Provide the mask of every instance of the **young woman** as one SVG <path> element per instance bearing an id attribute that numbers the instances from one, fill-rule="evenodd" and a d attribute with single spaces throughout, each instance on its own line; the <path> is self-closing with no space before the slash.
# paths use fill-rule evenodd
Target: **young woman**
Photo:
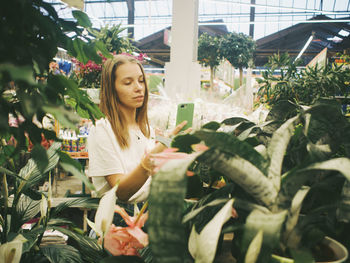
<path id="1" fill-rule="evenodd" d="M 165 146 L 159 143 L 155 144 L 154 133 L 149 126 L 147 114 L 148 92 L 144 70 L 140 62 L 131 56 L 121 55 L 117 55 L 112 59 L 108 59 L 103 65 L 101 81 L 100 102 L 100 109 L 105 114 L 105 118 L 98 120 L 95 125 L 91 128 L 88 140 L 89 164 L 89 174 L 97 191 L 102 194 L 110 189 L 117 183 L 119 183 L 116 194 L 119 200 L 123 201 L 136 202 L 144 201 L 148 196 L 152 166 L 149 157 L 149 153 L 156 153 L 164 150 Z M 187 122 L 184 122 L 177 126 L 171 134 L 174 135 L 178 133 Z"/>

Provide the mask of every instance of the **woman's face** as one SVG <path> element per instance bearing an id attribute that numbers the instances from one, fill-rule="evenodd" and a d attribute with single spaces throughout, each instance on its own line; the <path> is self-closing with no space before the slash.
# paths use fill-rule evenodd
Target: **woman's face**
<path id="1" fill-rule="evenodd" d="M 145 80 L 141 70 L 138 64 L 128 62 L 128 63 L 120 65 L 116 70 L 115 88 L 117 92 L 118 97 L 122 106 L 129 109 L 136 109 L 142 106 L 144 101 L 145 91 Z"/>

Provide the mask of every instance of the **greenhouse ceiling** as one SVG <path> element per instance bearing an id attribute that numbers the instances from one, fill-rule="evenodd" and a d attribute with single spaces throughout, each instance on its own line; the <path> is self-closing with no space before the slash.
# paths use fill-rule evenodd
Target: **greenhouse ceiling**
<path id="1" fill-rule="evenodd" d="M 303 22 L 311 21 L 309 19 L 319 15 L 324 15 L 333 19 L 333 23 L 338 21 L 349 23 L 350 11 L 350 0 L 199 0 L 198 21 L 200 25 L 214 25 L 211 21 L 216 21 L 215 25 L 222 24 L 226 25 L 229 31 L 241 32 L 252 35 L 254 39 L 259 39 L 293 25 Z M 66 0 L 80 4 L 82 8 L 90 17 L 94 26 L 98 28 L 105 25 L 121 24 L 125 27 L 129 27 L 129 32 L 133 32 L 135 40 L 139 40 L 171 25 L 172 17 L 172 0 Z M 72 19 L 71 12 L 71 8 L 64 3 L 58 0 L 46 0 L 54 5 L 60 16 L 68 19 Z"/>

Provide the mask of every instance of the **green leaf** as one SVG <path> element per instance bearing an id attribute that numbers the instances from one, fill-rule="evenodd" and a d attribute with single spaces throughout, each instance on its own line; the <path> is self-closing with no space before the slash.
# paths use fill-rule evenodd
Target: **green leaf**
<path id="1" fill-rule="evenodd" d="M 73 40 L 73 46 L 74 50 L 76 53 L 76 58 L 84 64 L 85 64 L 89 61 L 89 57 L 85 54 L 84 50 L 84 46 L 88 45 L 85 42 L 78 38 L 77 38 Z"/>
<path id="2" fill-rule="evenodd" d="M 17 179 L 21 180 L 25 180 L 25 179 L 19 176 L 15 173 L 3 167 L 0 167 L 0 173 L 2 173 L 16 178 Z"/>
<path id="3" fill-rule="evenodd" d="M 40 171 L 43 172 L 47 166 L 49 162 L 46 150 L 41 145 L 37 144 L 35 144 L 31 152 L 31 153 L 33 159 L 36 163 Z"/>
<path id="4" fill-rule="evenodd" d="M 17 216 L 20 221 L 19 223 L 18 221 L 18 227 L 19 227 L 24 223 L 31 219 L 35 218 L 38 214 L 40 211 L 40 199 L 39 201 L 35 200 L 33 200 L 29 197 L 25 195 L 21 195 L 16 207 Z"/>
<path id="5" fill-rule="evenodd" d="M 12 80 L 17 81 L 24 81 L 31 85 L 36 85 L 36 83 L 34 79 L 33 72 L 32 68 L 29 66 L 17 66 L 10 64 L 6 64 L 8 63 L 4 64 L 0 64 L 0 72 L 8 72 Z"/>
<path id="6" fill-rule="evenodd" d="M 231 156 L 216 149 L 214 150 L 209 150 L 204 153 L 198 157 L 197 161 L 203 162 L 212 167 L 242 187 L 242 188 L 259 202 L 264 204 L 269 207 L 272 207 L 276 201 L 277 196 L 277 192 L 272 183 L 258 168 L 248 161 L 238 156 Z"/>
<path id="7" fill-rule="evenodd" d="M 31 187 L 35 185 L 44 179 L 47 175 L 46 173 L 51 170 L 57 165 L 59 158 L 58 153 L 57 155 L 57 150 L 59 150 L 61 146 L 61 144 L 57 142 L 54 142 L 48 150 L 47 153 L 48 160 L 48 164 L 45 169 L 45 170 L 41 172 L 38 168 L 37 164 L 35 163 L 33 159 L 30 159 L 24 167 L 20 170 L 19 175 L 21 177 L 25 179 L 27 181 L 22 181 L 19 186 L 17 190 L 17 194 L 21 192 L 21 191 Z"/>
<path id="8" fill-rule="evenodd" d="M 83 262 L 80 255 L 79 251 L 73 247 L 69 245 L 47 245 L 41 247 L 41 251 L 46 258 L 51 262 L 60 263 L 78 263 Z"/>
<path id="9" fill-rule="evenodd" d="M 200 130 L 193 133 L 193 137 L 194 136 L 205 142 L 206 145 L 210 148 L 215 148 L 220 149 L 220 151 L 224 152 L 231 155 L 237 155 L 245 159 L 253 164 L 261 171 L 265 174 L 267 174 L 268 161 L 261 155 L 249 144 L 243 141 L 240 141 L 236 136 L 232 135 L 222 132 L 218 132 L 206 130 Z"/>
<path id="10" fill-rule="evenodd" d="M 82 26 L 86 28 L 92 27 L 92 24 L 87 14 L 81 11 L 77 10 L 73 10 L 72 13 L 73 16 L 76 20 L 77 18 L 77 23 Z"/>
<path id="11" fill-rule="evenodd" d="M 196 233 L 195 226 L 192 226 L 192 230 L 190 235 L 188 244 L 189 250 L 192 256 L 195 260 L 195 262 L 202 263 L 209 262 L 213 262 L 215 255 L 217 245 L 223 224 L 232 217 L 232 208 L 234 199 L 230 199 L 225 205 L 203 229 L 200 234 Z"/>
<path id="12" fill-rule="evenodd" d="M 182 160 L 172 160 L 166 163 L 157 174 L 152 178 L 151 189 L 149 197 L 149 209 L 148 230 L 150 244 L 154 257 L 157 262 L 184 262 L 186 250 L 186 237 L 184 227 L 182 223 L 183 210 L 186 187 L 186 178 L 185 173 L 188 167 L 193 161 L 196 156 L 194 154 L 191 158 Z"/>
<path id="13" fill-rule="evenodd" d="M 350 181 L 350 159 L 348 158 L 343 157 L 341 158 L 336 158 L 329 160 L 312 164 L 303 169 L 297 171 L 301 173 L 305 171 L 322 170 L 334 170 L 339 172 L 343 174 L 346 179 Z"/>
<path id="14" fill-rule="evenodd" d="M 261 249 L 263 238 L 263 231 L 261 230 L 259 230 L 255 237 L 253 239 L 248 248 L 245 258 L 245 263 L 255 263 L 257 260 Z"/>
<path id="15" fill-rule="evenodd" d="M 268 172 L 268 177 L 272 180 L 273 184 L 277 191 L 281 190 L 280 189 L 281 179 L 282 165 L 286 150 L 290 140 L 293 135 L 295 123 L 299 120 L 299 116 L 297 116 L 292 118 L 287 121 L 276 131 L 274 133 L 271 140 L 267 150 L 268 154 L 270 158 L 270 164 Z"/>
<path id="16" fill-rule="evenodd" d="M 205 205 L 198 208 L 194 210 L 193 210 L 185 215 L 182 221 L 184 223 L 185 223 L 193 218 L 197 215 L 203 210 L 207 207 L 212 206 L 216 206 L 220 204 L 226 203 L 228 201 L 225 199 L 218 199 L 214 200 Z"/>
<path id="17" fill-rule="evenodd" d="M 44 110 L 48 113 L 52 114 L 62 127 L 73 129 L 73 130 L 76 129 L 76 125 L 79 121 L 79 116 L 77 115 L 72 111 L 67 110 L 64 106 L 60 105 L 59 106 L 53 105 L 45 105 L 47 106 L 43 106 L 43 110 Z"/>
<path id="18" fill-rule="evenodd" d="M 65 171 L 70 173 L 74 176 L 82 181 L 89 189 L 93 191 L 96 190 L 93 184 L 89 181 L 88 177 L 84 174 L 80 165 L 77 161 L 70 158 L 69 156 L 63 153 L 60 153 L 60 165 Z"/>
<path id="19" fill-rule="evenodd" d="M 277 213 L 273 213 L 265 214 L 259 210 L 255 210 L 251 213 L 250 213 L 246 221 L 245 228 L 243 236 L 242 244 L 243 248 L 248 248 L 249 245 L 252 239 L 256 236 L 259 231 L 263 230 L 263 244 L 268 247 L 272 248 L 276 247 L 279 243 L 280 239 L 281 230 L 287 214 L 287 211 L 282 211 Z"/>
<path id="20" fill-rule="evenodd" d="M 220 128 L 221 124 L 215 121 L 211 121 L 211 122 L 205 124 L 200 128 L 202 129 L 206 129 L 215 131 Z"/>
<path id="21" fill-rule="evenodd" d="M 97 243 L 99 242 L 95 239 L 90 238 L 86 236 L 65 228 L 59 227 L 52 227 L 52 229 L 56 230 L 66 235 L 72 240 L 74 240 L 75 243 L 81 253 L 81 257 L 83 258 L 84 262 L 98 262 L 104 257 L 105 257 L 102 246 Z"/>
<path id="22" fill-rule="evenodd" d="M 197 137 L 191 134 L 186 134 L 182 135 L 179 135 L 175 137 L 171 143 L 171 147 L 178 148 L 180 152 L 190 153 L 193 151 L 191 147 L 191 145 L 196 144 L 198 144 L 200 141 Z"/>
<path id="23" fill-rule="evenodd" d="M 94 44 L 97 49 L 101 52 L 103 56 L 107 58 L 111 58 L 113 57 L 109 51 L 107 49 L 105 45 L 102 41 L 95 41 Z"/>
<path id="24" fill-rule="evenodd" d="M 289 236 L 296 226 L 298 221 L 301 208 L 303 202 L 306 196 L 310 189 L 310 187 L 304 186 L 296 193 L 296 194 L 293 199 L 292 202 L 290 209 L 289 208 L 287 219 L 285 225 L 285 229 L 283 234 L 283 238 L 286 242 L 285 243 L 290 247 L 297 247 L 298 244 L 292 244 L 292 240 L 289 240 Z"/>
<path id="25" fill-rule="evenodd" d="M 290 251 L 292 256 L 294 260 L 294 263 L 314 263 L 315 261 L 310 250 L 304 249 L 297 250 L 291 249 Z"/>
<path id="26" fill-rule="evenodd" d="M 98 262 L 101 263 L 144 263 L 144 262 L 140 257 L 136 256 L 109 256 L 111 257 L 107 257 L 100 261 Z"/>

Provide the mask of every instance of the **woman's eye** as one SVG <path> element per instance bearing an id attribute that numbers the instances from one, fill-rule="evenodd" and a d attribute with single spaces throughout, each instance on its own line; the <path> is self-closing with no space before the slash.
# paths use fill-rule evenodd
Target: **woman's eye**
<path id="1" fill-rule="evenodd" d="M 144 83 L 144 79 L 140 79 L 139 81 L 140 83 Z"/>

